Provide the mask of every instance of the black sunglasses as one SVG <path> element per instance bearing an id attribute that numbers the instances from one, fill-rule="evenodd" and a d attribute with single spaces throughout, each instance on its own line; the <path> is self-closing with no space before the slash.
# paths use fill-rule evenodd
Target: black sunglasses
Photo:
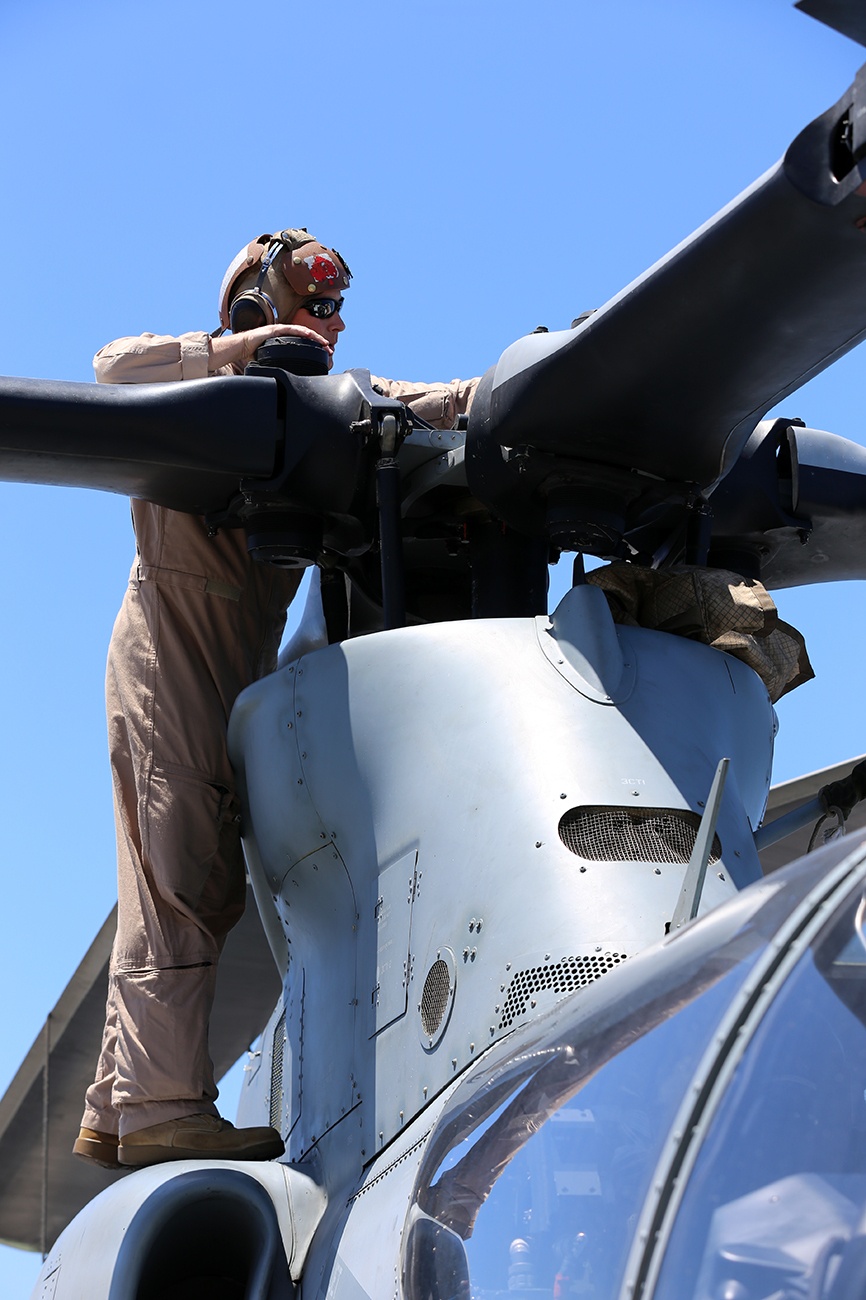
<path id="1" fill-rule="evenodd" d="M 305 310 L 318 319 L 326 319 L 342 310 L 344 303 L 344 297 L 336 299 L 324 297 L 311 300 L 302 304 Z"/>

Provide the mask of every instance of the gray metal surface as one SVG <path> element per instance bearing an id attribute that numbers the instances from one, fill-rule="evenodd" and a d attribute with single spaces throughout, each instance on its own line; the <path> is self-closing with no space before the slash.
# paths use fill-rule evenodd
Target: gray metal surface
<path id="1" fill-rule="evenodd" d="M 548 619 L 491 620 L 403 629 L 313 652 L 242 694 L 234 710 L 229 743 L 246 799 L 251 861 L 259 864 L 258 896 L 273 896 L 290 953 L 286 995 L 288 1054 L 297 1095 L 286 1100 L 290 1159 L 302 1159 L 329 1134 L 362 1162 L 393 1140 L 419 1111 L 487 1046 L 558 998 L 661 937 L 672 916 L 685 868 L 682 858 L 589 862 L 571 852 L 556 830 L 564 812 L 578 806 L 612 808 L 624 820 L 640 810 L 679 810 L 699 818 L 720 756 L 732 758 L 718 829 L 724 856 L 708 874 L 702 912 L 761 874 L 751 840 L 766 801 L 772 748 L 773 714 L 759 678 L 741 663 L 697 643 L 641 629 L 615 628 L 600 591 L 579 586 Z M 453 974 L 434 1033 L 422 1013 L 427 978 L 439 962 Z M 270 1071 L 271 1044 L 265 1038 L 257 1089 Z"/>
<path id="2" fill-rule="evenodd" d="M 77 1161 L 69 1152 L 79 1122 L 83 1093 L 91 1079 L 102 1030 L 108 958 L 115 925 L 112 912 L 51 1014 L 47 1146 L 47 1195 L 44 1221 L 43 1070 L 46 1026 L 42 1029 L 0 1104 L 0 1233 L 4 1241 L 39 1250 L 44 1239 L 48 1245 L 99 1189 L 121 1177 Z M 250 1027 L 266 1021 L 281 989 L 252 899 L 243 921 L 230 936 L 219 977 L 217 1001 L 211 1030 L 219 1077 L 240 1056 L 257 1031 Z M 846 775 L 864 755 L 772 787 L 766 815 L 770 821 L 813 797 L 822 786 Z M 812 826 L 760 852 L 763 871 L 774 871 L 805 852 Z M 259 1123 L 269 1104 L 271 1038 L 265 1032 L 267 1063 L 258 1079 L 263 1095 L 247 1096 L 238 1122 Z M 866 809 L 860 804 L 849 819 L 849 832 L 866 829 Z M 284 1061 L 286 1106 L 290 1108 L 292 1057 L 288 1052 Z M 388 985 L 388 998 L 405 994 L 396 980 Z M 298 1115 L 287 1112 L 283 1120 L 286 1131 Z M 293 1091 L 298 1108 L 298 1076 Z"/>

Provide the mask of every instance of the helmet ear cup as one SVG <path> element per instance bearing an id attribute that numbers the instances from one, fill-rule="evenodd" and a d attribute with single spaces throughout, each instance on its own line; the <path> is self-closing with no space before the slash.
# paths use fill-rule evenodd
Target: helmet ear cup
<path id="1" fill-rule="evenodd" d="M 229 316 L 230 326 L 232 333 L 238 333 L 275 323 L 276 317 L 273 306 L 265 296 L 253 289 L 240 294 L 231 306 Z"/>

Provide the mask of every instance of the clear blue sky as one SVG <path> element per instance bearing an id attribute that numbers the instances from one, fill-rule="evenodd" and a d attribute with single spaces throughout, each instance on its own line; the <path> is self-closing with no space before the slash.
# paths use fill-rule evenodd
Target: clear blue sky
<path id="1" fill-rule="evenodd" d="M 225 267 L 240 245 L 265 230 L 300 224 L 343 251 L 355 274 L 336 366 L 364 366 L 394 378 L 432 379 L 481 374 L 510 342 L 540 324 L 563 329 L 579 311 L 602 303 L 771 165 L 803 125 L 834 102 L 853 78 L 864 51 L 777 0 L 376 0 L 248 11 L 225 1 L 30 0 L 0 8 L 0 148 L 5 184 L 0 216 L 3 256 L 0 374 L 89 381 L 93 351 L 118 334 L 215 327 L 217 290 Z M 113 833 L 101 698 L 105 650 L 133 554 L 127 503 L 99 494 L 0 485 L 0 705 L 4 723 L 0 762 L 0 974 L 3 980 L 0 1091 L 5 1087 L 114 900 Z M 776 780 L 866 752 L 866 706 L 860 684 L 865 604 L 858 584 L 779 593 L 781 615 L 804 630 L 819 678 L 781 703 Z M 786 414 L 866 443 L 860 350 L 784 404 Z M 0 1248 L 0 1294 L 13 1300 L 30 1294 L 39 1260 Z"/>

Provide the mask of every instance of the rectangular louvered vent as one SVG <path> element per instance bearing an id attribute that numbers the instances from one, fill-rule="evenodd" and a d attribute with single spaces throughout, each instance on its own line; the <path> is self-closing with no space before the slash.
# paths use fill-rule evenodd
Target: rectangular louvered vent
<path id="1" fill-rule="evenodd" d="M 270 1126 L 280 1132 L 281 1127 L 283 1104 L 283 1072 L 284 1054 L 286 1039 L 286 1016 L 283 1010 L 274 1031 L 272 1052 L 269 1118 Z"/>

